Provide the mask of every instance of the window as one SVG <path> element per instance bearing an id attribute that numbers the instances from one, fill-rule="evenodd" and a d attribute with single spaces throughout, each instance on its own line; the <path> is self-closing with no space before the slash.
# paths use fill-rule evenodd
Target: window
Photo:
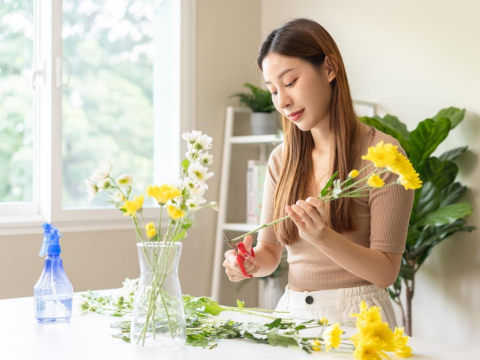
<path id="1" fill-rule="evenodd" d="M 34 202 L 33 172 L 34 152 L 33 123 L 34 95 L 32 89 L 31 82 L 34 54 L 34 24 L 33 1 L 12 1 L 0 0 L 0 162 L 1 166 L 0 175 L 0 202 Z"/>
<path id="2" fill-rule="evenodd" d="M 86 202 L 86 192 L 83 182 L 103 160 L 115 160 L 115 175 L 126 171 L 134 176 L 136 190 L 142 193 L 147 185 L 171 180 L 177 176 L 182 153 L 180 134 L 193 128 L 194 50 L 195 0 L 66 0 L 56 2 L 0 0 L 0 132 L 1 140 L 0 209 L 0 234 L 12 233 L 39 232 L 40 220 L 53 222 L 65 230 L 84 230 L 131 227 L 130 222 L 115 209 L 110 208 L 100 196 L 90 203 Z M 152 209 L 145 209 L 146 217 L 159 215 Z"/>

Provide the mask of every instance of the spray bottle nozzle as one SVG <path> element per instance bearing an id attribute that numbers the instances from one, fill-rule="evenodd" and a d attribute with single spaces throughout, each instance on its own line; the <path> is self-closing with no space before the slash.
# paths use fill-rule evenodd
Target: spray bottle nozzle
<path id="1" fill-rule="evenodd" d="M 42 226 L 44 230 L 44 236 L 42 245 L 39 256 L 42 257 L 46 254 L 60 254 L 61 251 L 59 243 L 59 239 L 62 235 L 59 232 L 57 228 L 50 224 L 44 223 Z"/>

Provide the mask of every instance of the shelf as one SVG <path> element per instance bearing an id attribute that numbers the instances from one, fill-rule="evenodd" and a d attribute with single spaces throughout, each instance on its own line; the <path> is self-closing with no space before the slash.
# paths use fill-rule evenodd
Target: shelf
<path id="1" fill-rule="evenodd" d="M 239 144 L 260 143 L 279 143 L 283 141 L 283 138 L 278 136 L 277 134 L 273 134 L 269 135 L 262 135 L 240 136 L 233 136 L 229 138 L 229 142 L 233 144 Z"/>
<path id="2" fill-rule="evenodd" d="M 224 223 L 222 227 L 223 230 L 237 231 L 244 232 L 249 232 L 261 226 L 259 225 L 261 224 L 255 224 L 237 223 Z"/>

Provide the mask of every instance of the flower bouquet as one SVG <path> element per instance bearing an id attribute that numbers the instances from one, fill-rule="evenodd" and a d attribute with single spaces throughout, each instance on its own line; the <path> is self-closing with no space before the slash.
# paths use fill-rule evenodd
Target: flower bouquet
<path id="1" fill-rule="evenodd" d="M 417 173 L 408 159 L 398 151 L 398 147 L 391 144 L 381 141 L 375 146 L 369 147 L 367 154 L 361 158 L 371 162 L 361 170 L 353 169 L 348 175 L 347 179 L 342 182 L 340 179 L 336 179 L 338 172 L 335 172 L 326 184 L 317 198 L 325 202 L 329 202 L 342 197 L 360 197 L 369 196 L 370 189 L 375 189 L 398 185 L 404 186 L 405 190 L 420 188 L 422 183 Z M 228 241 L 231 242 L 241 241 L 247 236 L 274 225 L 291 217 L 288 215 L 269 223 L 264 224 L 254 230 Z M 397 181 L 386 185 L 380 175 L 388 172 L 398 175 Z M 356 180 L 362 172 L 367 171 L 374 164 L 374 169 L 358 180 Z"/>
<path id="2" fill-rule="evenodd" d="M 173 183 L 147 186 L 146 195 L 155 199 L 159 206 L 159 216 L 157 225 L 153 222 L 145 223 L 143 212 L 144 193 L 132 198 L 133 177 L 125 173 L 114 179 L 112 175 L 113 163 L 108 161 L 101 164 L 85 182 L 89 201 L 101 190 L 109 193 L 111 201 L 124 215 L 132 218 L 134 225 L 141 272 L 134 303 L 130 337 L 133 344 L 151 347 L 178 348 L 184 345 L 186 327 L 182 296 L 178 275 L 178 267 L 182 244 L 181 240 L 187 236 L 187 231 L 192 225 L 191 214 L 206 207 L 218 210 L 218 205 L 215 201 L 207 204 L 203 196 L 208 187 L 206 181 L 214 175 L 205 167 L 212 163 L 213 157 L 207 151 L 212 147 L 212 138 L 198 131 L 181 135 L 187 143 L 186 157 L 182 163 L 181 177 Z M 164 208 L 168 214 L 168 225 L 162 228 L 162 219 Z"/>

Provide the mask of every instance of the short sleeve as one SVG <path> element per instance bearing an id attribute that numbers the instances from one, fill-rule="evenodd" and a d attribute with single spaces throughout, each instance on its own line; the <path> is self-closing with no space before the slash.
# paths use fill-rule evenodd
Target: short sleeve
<path id="1" fill-rule="evenodd" d="M 414 190 L 406 190 L 402 185 L 396 185 L 378 189 L 374 189 L 370 190 L 369 202 L 370 212 L 370 248 L 389 253 L 403 253 L 405 248 L 407 234 L 414 198 Z M 381 176 L 385 184 L 389 184 L 397 181 L 398 175 L 388 172 Z M 406 156 L 405 152 L 401 147 L 396 139 L 392 138 L 392 141 L 388 140 L 384 142 L 398 146 L 399 151 Z"/>
<path id="2" fill-rule="evenodd" d="M 267 164 L 267 168 L 264 185 L 263 201 L 261 215 L 261 224 L 265 224 L 274 221 L 274 198 L 282 157 L 281 149 L 283 148 L 283 145 L 279 145 L 271 153 Z M 281 244 L 277 239 L 272 226 L 259 230 L 258 240 L 274 244 Z"/>

